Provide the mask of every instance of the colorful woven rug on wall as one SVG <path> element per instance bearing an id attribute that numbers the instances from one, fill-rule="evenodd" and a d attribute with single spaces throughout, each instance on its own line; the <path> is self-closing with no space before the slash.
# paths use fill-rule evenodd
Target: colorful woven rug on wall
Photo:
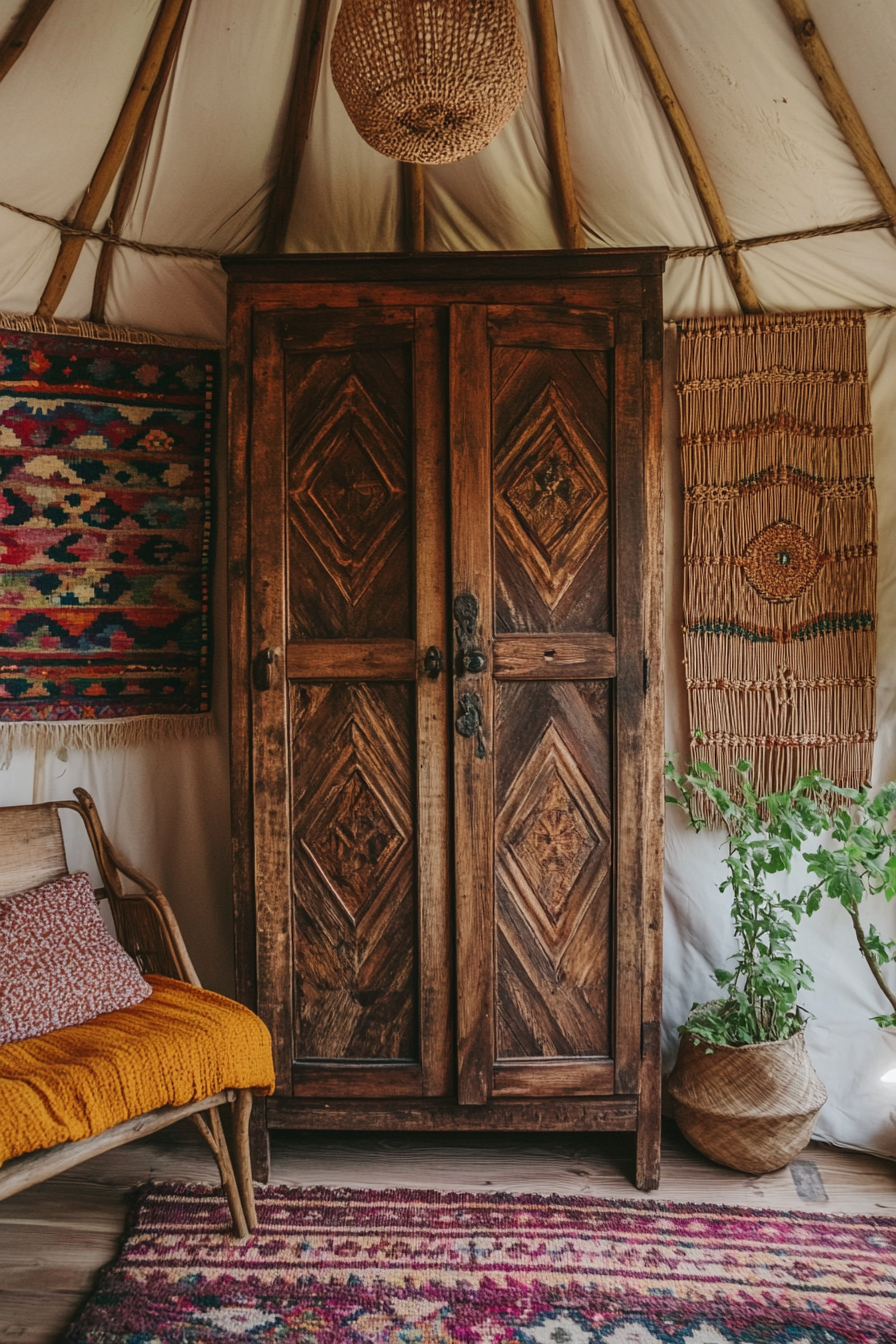
<path id="1" fill-rule="evenodd" d="M 41 738 L 50 745 L 103 746 L 135 742 L 158 734 L 206 731 L 210 723 L 210 616 L 211 440 L 217 355 L 214 351 L 85 339 L 32 331 L 0 330 L 0 747 Z"/>
<path id="2" fill-rule="evenodd" d="M 684 639 L 692 755 L 710 762 L 730 784 L 730 767 L 741 758 L 754 763 L 753 781 L 762 793 L 787 787 L 812 768 L 841 784 L 856 788 L 869 780 L 875 736 L 875 683 L 877 511 L 874 483 L 864 317 L 855 311 L 691 319 L 682 324 L 679 364 L 684 510 Z"/>
<path id="3" fill-rule="evenodd" d="M 65 1344 L 213 1344 L 218 1340 L 314 1344 L 891 1344 L 896 1336 L 896 1220 L 878 1217 L 834 1216 L 655 1202 L 515 1195 L 270 1187 L 258 1191 L 259 1228 L 242 1245 L 231 1239 L 225 1200 L 205 1187 L 168 1184 L 147 1187 L 140 1199 L 124 1249 L 67 1335 Z"/>

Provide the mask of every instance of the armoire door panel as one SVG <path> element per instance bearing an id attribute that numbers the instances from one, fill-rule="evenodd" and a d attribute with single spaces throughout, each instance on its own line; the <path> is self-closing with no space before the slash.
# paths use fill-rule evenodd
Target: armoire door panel
<path id="1" fill-rule="evenodd" d="M 609 428 L 607 355 L 602 351 L 498 346 L 491 352 L 496 554 L 496 631 L 588 632 L 608 630 L 610 617 L 610 579 L 611 487 L 608 462 Z M 586 325 L 578 329 L 582 342 L 590 338 Z"/>
<path id="2" fill-rule="evenodd" d="M 551 632 L 547 634 L 532 633 L 494 636 L 494 672 L 498 680 L 546 680 L 594 678 L 613 678 L 616 674 L 615 638 L 608 634 L 571 634 Z"/>
<path id="3" fill-rule="evenodd" d="M 605 681 L 499 682 L 497 686 L 495 738 L 497 957 L 497 1058 L 605 1056 L 610 1055 L 612 857 L 613 846 L 610 693 Z"/>
<path id="4" fill-rule="evenodd" d="M 288 431 L 287 498 L 289 544 L 289 609 L 291 638 L 413 637 L 414 601 L 412 541 L 412 349 L 408 342 L 379 348 L 288 355 L 286 362 L 286 408 Z"/>
<path id="5" fill-rule="evenodd" d="M 287 647 L 287 674 L 290 679 L 305 680 L 317 680 L 335 678 L 348 678 L 365 681 L 374 680 L 415 680 L 417 673 L 416 645 L 414 640 L 369 639 L 365 640 L 307 640 L 292 641 Z"/>
<path id="6" fill-rule="evenodd" d="M 488 334 L 492 346 L 506 345 L 529 348 L 542 348 L 550 350 L 571 349 L 609 349 L 614 343 L 613 317 L 607 313 L 581 309 L 547 305 L 534 306 L 489 304 L 488 313 Z"/>
<path id="7" fill-rule="evenodd" d="M 522 1060 L 506 1059 L 495 1061 L 493 1088 L 495 1097 L 607 1096 L 614 1094 L 615 1068 L 612 1060 L 605 1058 L 589 1058 L 563 1059 L 544 1058 Z"/>
<path id="8" fill-rule="evenodd" d="M 406 684 L 335 684 L 293 684 L 290 689 L 295 990 L 294 1058 L 299 1059 L 418 1060 L 417 979 L 417 920 L 414 773 L 414 689 Z"/>

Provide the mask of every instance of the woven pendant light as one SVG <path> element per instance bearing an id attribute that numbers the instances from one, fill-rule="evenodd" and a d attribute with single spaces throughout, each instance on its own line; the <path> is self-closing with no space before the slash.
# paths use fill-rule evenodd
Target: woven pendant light
<path id="1" fill-rule="evenodd" d="M 443 163 L 465 158 L 481 150 L 498 134 L 520 104 L 526 85 L 526 58 L 520 34 L 516 0 L 343 0 L 333 36 L 331 63 L 333 82 L 358 132 L 376 151 L 406 162 Z"/>

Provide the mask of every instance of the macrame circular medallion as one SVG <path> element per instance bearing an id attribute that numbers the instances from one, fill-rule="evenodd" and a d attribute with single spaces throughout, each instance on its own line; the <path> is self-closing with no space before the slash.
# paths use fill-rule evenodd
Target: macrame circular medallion
<path id="1" fill-rule="evenodd" d="M 783 603 L 790 602 L 812 584 L 822 563 L 822 556 L 816 540 L 798 525 L 787 522 L 779 522 L 765 528 L 749 543 L 744 554 L 743 564 L 746 577 L 759 594 L 770 601 Z"/>
<path id="2" fill-rule="evenodd" d="M 336 89 L 358 133 L 380 153 L 405 162 L 444 163 L 467 157 L 481 150 L 497 135 L 519 106 L 526 86 L 527 62 L 518 23 L 517 0 L 344 0 L 334 30 L 331 53 L 331 72 Z"/>

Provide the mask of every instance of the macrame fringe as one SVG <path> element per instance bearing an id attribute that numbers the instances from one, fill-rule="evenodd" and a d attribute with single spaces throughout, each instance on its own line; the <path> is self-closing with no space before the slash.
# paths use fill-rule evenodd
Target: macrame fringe
<path id="1" fill-rule="evenodd" d="M 210 712 L 196 714 L 174 715 L 153 715 L 91 721 L 73 721 L 0 723 L 0 768 L 8 768 L 16 750 L 42 746 L 50 751 L 71 750 L 102 750 L 134 747 L 161 740 L 195 738 L 213 735 L 215 731 L 214 715 Z"/>
<path id="2" fill-rule="evenodd" d="M 875 737 L 877 526 L 864 318 L 858 311 L 691 319 L 683 323 L 678 380 L 685 515 L 684 632 L 692 755 L 715 766 L 727 788 L 733 785 L 732 767 L 743 758 L 753 763 L 753 786 L 761 793 L 789 788 L 800 775 L 816 769 L 843 786 L 858 787 L 869 779 Z"/>
<path id="3" fill-rule="evenodd" d="M 0 312 L 0 328 L 17 332 L 77 337 L 93 340 L 106 340 L 124 343 L 156 345 L 192 349 L 204 349 L 221 348 L 221 343 L 206 338 L 151 332 L 114 325 L 94 323 L 86 320 L 66 320 L 45 318 L 32 314 Z"/>

